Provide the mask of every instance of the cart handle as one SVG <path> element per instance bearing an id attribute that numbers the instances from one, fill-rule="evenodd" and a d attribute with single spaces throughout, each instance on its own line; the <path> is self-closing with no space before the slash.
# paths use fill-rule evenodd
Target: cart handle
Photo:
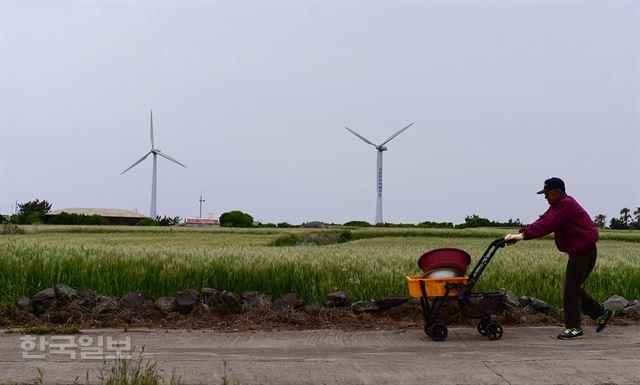
<path id="1" fill-rule="evenodd" d="M 491 242 L 489 248 L 494 247 L 498 248 L 502 248 L 506 246 L 508 242 L 502 237 L 497 239 Z"/>
<path id="2" fill-rule="evenodd" d="M 482 273 L 489 263 L 499 248 L 503 248 L 507 245 L 507 241 L 503 238 L 499 238 L 492 241 L 469 275 L 469 280 L 467 286 L 467 292 L 470 292 L 475 285 Z"/>

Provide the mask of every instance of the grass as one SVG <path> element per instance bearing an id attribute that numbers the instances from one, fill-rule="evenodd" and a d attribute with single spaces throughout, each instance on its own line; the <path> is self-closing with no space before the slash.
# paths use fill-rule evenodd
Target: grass
<path id="1" fill-rule="evenodd" d="M 100 385 L 182 385 L 183 383 L 180 377 L 176 377 L 174 373 L 167 382 L 159 373 L 157 362 L 143 358 L 144 348 L 140 352 L 139 358 L 135 360 L 131 358 L 123 358 L 111 361 L 105 361 L 102 367 L 98 369 L 97 377 Z M 45 371 L 38 368 L 35 376 L 31 382 L 37 385 L 46 384 Z M 71 384 L 75 385 L 80 385 L 79 378 L 76 377 Z M 89 385 L 89 373 L 87 370 L 85 384 Z M 223 378 L 223 384 L 228 384 L 226 378 Z M 13 384 L 11 382 L 6 385 Z"/>
<path id="2" fill-rule="evenodd" d="M 124 358 L 109 362 L 105 362 L 103 367 L 99 370 L 98 378 L 101 385 L 182 385 L 181 377 L 177 377 L 173 373 L 168 383 L 158 373 L 157 363 L 150 360 L 145 360 L 141 357 L 144 351 L 143 347 L 139 360 L 125 359 Z"/>
<path id="3" fill-rule="evenodd" d="M 490 242 L 514 229 L 391 229 L 379 228 L 351 229 L 352 242 L 321 246 L 292 246 L 274 247 L 278 239 L 292 235 L 298 238 L 315 230 L 303 229 L 221 229 L 151 228 L 112 226 L 26 226 L 26 234 L 0 236 L 0 304 L 12 304 L 20 296 L 30 296 L 60 282 L 81 290 L 92 289 L 103 295 L 121 296 L 130 291 L 143 290 L 154 298 L 175 295 L 176 291 L 191 288 L 209 287 L 237 292 L 256 290 L 276 296 L 292 292 L 310 302 L 321 303 L 328 293 L 344 289 L 353 300 L 374 299 L 393 294 L 407 295 L 405 276 L 419 272 L 417 260 L 425 251 L 440 247 L 455 247 L 465 249 L 477 260 Z M 514 246 L 499 250 L 476 286 L 476 291 L 506 289 L 518 295 L 530 295 L 560 306 L 566 257 L 556 250 L 553 240 L 547 239 L 521 242 Z M 585 286 L 600 301 L 615 293 L 631 299 L 640 299 L 640 231 L 605 231 L 600 235 L 598 264 Z"/>
<path id="4" fill-rule="evenodd" d="M 160 374 L 160 370 L 157 362 L 143 358 L 144 352 L 143 346 L 137 359 L 129 358 L 123 358 L 110 361 L 105 361 L 99 369 L 98 367 L 97 377 L 99 385 L 183 385 L 182 379 L 173 372 L 168 381 Z M 45 384 L 45 371 L 39 368 L 36 370 L 36 375 L 30 382 L 37 385 Z M 225 362 L 225 372 L 224 376 L 220 378 L 222 385 L 238 385 L 239 381 L 230 379 L 227 374 Z M 85 378 L 85 384 L 90 385 L 89 378 L 90 374 L 87 370 Z M 76 377 L 71 384 L 75 385 L 80 385 L 79 378 Z M 5 385 L 14 385 L 10 382 Z"/>

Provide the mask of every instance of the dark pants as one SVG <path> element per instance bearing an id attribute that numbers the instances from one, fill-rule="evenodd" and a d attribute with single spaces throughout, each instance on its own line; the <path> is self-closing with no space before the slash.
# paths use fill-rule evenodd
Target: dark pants
<path id="1" fill-rule="evenodd" d="M 575 257 L 568 260 L 566 271 L 564 293 L 564 304 L 565 322 L 566 328 L 577 328 L 581 326 L 581 311 L 585 314 L 589 316 L 594 320 L 603 314 L 603 307 L 585 291 L 582 286 L 595 266 L 597 254 L 597 249 L 585 255 Z"/>

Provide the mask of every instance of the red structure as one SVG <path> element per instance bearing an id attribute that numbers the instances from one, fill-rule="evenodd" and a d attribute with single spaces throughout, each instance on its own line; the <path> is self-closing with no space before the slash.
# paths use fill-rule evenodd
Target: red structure
<path id="1" fill-rule="evenodd" d="M 219 226 L 220 224 L 219 219 L 217 218 L 186 218 L 185 223 L 185 225 L 196 225 L 215 226 Z"/>

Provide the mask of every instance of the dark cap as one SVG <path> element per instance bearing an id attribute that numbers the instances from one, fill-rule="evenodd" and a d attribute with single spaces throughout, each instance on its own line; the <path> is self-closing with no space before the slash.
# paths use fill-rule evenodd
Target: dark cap
<path id="1" fill-rule="evenodd" d="M 555 177 L 553 177 L 546 180 L 545 180 L 543 189 L 537 192 L 537 194 L 543 194 L 555 189 L 561 189 L 564 193 L 565 191 L 565 185 L 563 181 L 559 178 Z"/>

